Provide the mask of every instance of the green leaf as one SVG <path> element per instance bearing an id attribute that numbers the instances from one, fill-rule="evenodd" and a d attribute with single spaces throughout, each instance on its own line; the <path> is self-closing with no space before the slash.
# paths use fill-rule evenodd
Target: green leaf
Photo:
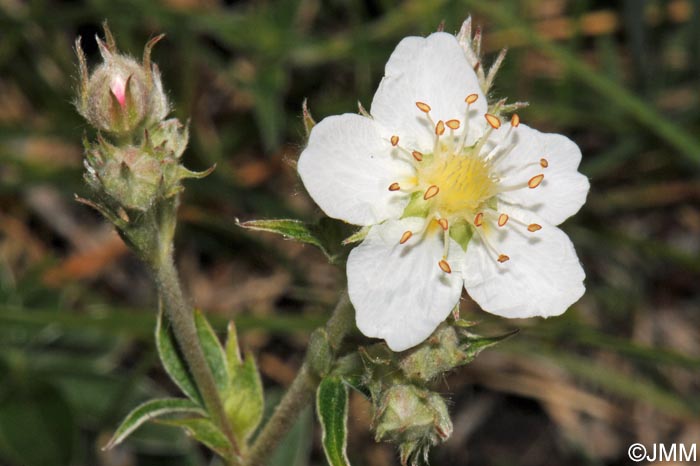
<path id="1" fill-rule="evenodd" d="M 262 419 L 264 408 L 264 395 L 262 383 L 257 366 L 253 357 L 248 354 L 242 361 L 239 349 L 235 326 L 232 321 L 229 325 L 226 352 L 229 378 L 229 388 L 224 394 L 224 408 L 236 439 L 244 444 L 257 427 Z"/>
<path id="2" fill-rule="evenodd" d="M 287 238 L 318 247 L 328 259 L 332 263 L 340 262 L 349 250 L 343 247 L 345 238 L 353 234 L 355 227 L 341 221 L 324 217 L 315 225 L 305 223 L 299 220 L 289 219 L 261 220 L 254 220 L 238 224 L 242 227 L 253 230 L 277 233 Z"/>
<path id="3" fill-rule="evenodd" d="M 110 449 L 119 444 L 131 434 L 135 430 L 143 424 L 160 416 L 176 414 L 184 414 L 191 415 L 206 416 L 205 411 L 193 401 L 187 399 L 171 398 L 157 399 L 147 401 L 131 411 L 122 422 L 115 432 L 113 436 L 104 449 Z"/>
<path id="4" fill-rule="evenodd" d="M 195 310 L 194 317 L 198 335 L 203 352 L 214 377 L 217 388 L 221 394 L 226 392 L 229 386 L 229 377 L 226 360 L 226 356 L 219 340 L 216 334 L 204 315 L 200 310 Z"/>
<path id="5" fill-rule="evenodd" d="M 40 386 L 16 389 L 3 393 L 0 403 L 0 463 L 5 464 L 2 460 L 6 460 L 11 464 L 26 466 L 63 466 L 73 463 L 78 430 L 71 408 L 58 389 L 50 385 L 41 384 Z"/>
<path id="6" fill-rule="evenodd" d="M 347 436 L 348 394 L 348 388 L 339 377 L 325 377 L 319 385 L 317 393 L 317 414 L 323 430 L 322 437 L 323 448 L 328 462 L 331 466 L 349 466 L 349 461 L 346 454 Z"/>
<path id="7" fill-rule="evenodd" d="M 314 233 L 311 226 L 299 220 L 291 219 L 276 219 L 272 220 L 252 220 L 238 224 L 244 228 L 259 231 L 270 232 L 280 234 L 286 238 L 295 240 L 304 243 L 314 245 L 322 250 L 326 256 L 330 257 L 324 246 Z"/>
<path id="8" fill-rule="evenodd" d="M 188 398 L 202 406 L 203 402 L 193 378 L 184 361 L 181 354 L 163 311 L 162 306 L 158 315 L 158 320 L 156 326 L 156 344 L 158 353 L 163 366 L 173 382 L 177 385 Z"/>
<path id="9" fill-rule="evenodd" d="M 232 456 L 232 446 L 223 432 L 208 419 L 200 417 L 189 417 L 187 418 L 165 419 L 156 421 L 166 425 L 179 427 L 183 428 L 190 436 L 210 449 L 220 456 L 224 458 Z"/>

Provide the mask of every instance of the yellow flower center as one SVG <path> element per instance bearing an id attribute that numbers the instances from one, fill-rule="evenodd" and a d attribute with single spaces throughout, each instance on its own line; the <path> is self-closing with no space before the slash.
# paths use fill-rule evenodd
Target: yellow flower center
<path id="1" fill-rule="evenodd" d="M 443 153 L 433 156 L 431 162 L 418 166 L 418 179 L 419 185 L 432 186 L 438 186 L 440 191 L 434 200 L 434 210 L 444 217 L 473 217 L 486 201 L 496 194 L 496 184 L 490 175 L 491 169 L 490 164 L 477 154 L 469 153 L 472 152 L 468 150 L 461 154 L 449 153 Z"/>

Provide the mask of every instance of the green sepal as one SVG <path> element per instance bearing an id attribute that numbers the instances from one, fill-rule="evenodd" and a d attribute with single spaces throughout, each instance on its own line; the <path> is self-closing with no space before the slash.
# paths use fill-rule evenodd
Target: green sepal
<path id="1" fill-rule="evenodd" d="M 461 246 L 464 251 L 466 251 L 469 243 L 471 241 L 474 231 L 471 225 L 464 219 L 461 219 L 454 222 L 450 225 L 449 232 L 451 238 Z"/>
<path id="2" fill-rule="evenodd" d="M 411 217 L 418 217 L 423 218 L 427 217 L 430 211 L 431 203 L 432 201 L 424 199 L 424 191 L 416 191 L 411 194 L 408 202 L 400 219 Z"/>
<path id="3" fill-rule="evenodd" d="M 334 353 L 327 333 L 324 328 L 317 328 L 311 335 L 307 352 L 307 356 L 310 366 L 312 372 L 322 377 L 328 374 L 333 363 L 334 357 Z"/>
<path id="4" fill-rule="evenodd" d="M 348 405 L 348 388 L 339 377 L 326 377 L 321 382 L 318 388 L 316 401 L 318 418 L 322 428 L 322 442 L 326 458 L 330 466 L 350 466 L 347 456 L 347 427 Z"/>
<path id="5" fill-rule="evenodd" d="M 181 418 L 156 420 L 159 423 L 182 428 L 192 437 L 223 458 L 229 458 L 233 456 L 233 449 L 231 444 L 225 435 L 211 420 L 201 417 L 189 417 L 185 418 Z"/>
<path id="6" fill-rule="evenodd" d="M 103 449 L 105 450 L 110 449 L 121 443 L 125 439 L 140 426 L 147 422 L 155 419 L 161 416 L 180 414 L 202 416 L 206 415 L 205 411 L 196 403 L 187 399 L 171 398 L 150 400 L 140 405 L 131 411 L 125 418 L 115 432 L 111 439 Z"/>
<path id="7" fill-rule="evenodd" d="M 231 322 L 228 329 L 228 336 L 226 344 L 226 354 L 229 379 L 228 389 L 223 395 L 224 408 L 225 412 L 237 441 L 244 445 L 262 420 L 264 409 L 264 392 L 259 372 L 254 358 L 250 354 L 246 354 L 245 358 L 241 359 L 235 325 Z"/>
<path id="8" fill-rule="evenodd" d="M 361 228 L 354 233 L 343 240 L 341 244 L 346 245 L 351 244 L 363 241 L 369 233 L 371 227 L 366 226 Z"/>

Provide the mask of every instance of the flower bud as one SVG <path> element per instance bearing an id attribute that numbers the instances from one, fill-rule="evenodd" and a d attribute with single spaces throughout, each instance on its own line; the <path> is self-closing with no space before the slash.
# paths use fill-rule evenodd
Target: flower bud
<path id="1" fill-rule="evenodd" d="M 440 395 L 423 388 L 410 384 L 392 386 L 386 389 L 375 405 L 373 424 L 377 441 L 389 441 L 399 444 L 402 464 L 417 464 L 421 459 L 426 460 L 429 448 L 447 440 L 451 435 L 453 428 L 445 402 Z"/>
<path id="2" fill-rule="evenodd" d="M 80 38 L 76 42 L 76 50 L 79 60 L 81 80 L 79 98 L 77 104 L 79 112 L 96 129 L 120 136 L 127 135 L 164 119 L 169 111 L 169 104 L 163 90 L 159 71 L 156 65 L 150 62 L 151 49 L 163 36 L 157 36 L 146 44 L 144 51 L 144 56 L 141 63 L 128 56 L 119 53 L 113 37 L 105 23 L 106 42 L 96 38 L 103 61 L 91 74 L 88 73 L 86 59 L 80 44 Z"/>

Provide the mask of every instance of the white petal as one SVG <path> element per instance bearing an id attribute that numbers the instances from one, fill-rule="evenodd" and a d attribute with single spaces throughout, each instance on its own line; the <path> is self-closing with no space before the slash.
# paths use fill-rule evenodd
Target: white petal
<path id="1" fill-rule="evenodd" d="M 418 233 L 421 228 L 422 219 L 410 218 L 399 221 L 389 221 L 373 227 L 361 245 L 351 251 L 347 265 L 348 287 L 350 299 L 356 311 L 357 327 L 367 336 L 385 339 L 389 347 L 395 351 L 403 351 L 424 341 L 447 316 L 459 300 L 463 284 L 460 266 L 464 259 L 464 251 L 451 239 L 448 261 L 452 266 L 452 274 L 446 274 L 437 266 L 443 255 L 443 234 L 436 232 L 421 237 Z M 417 232 L 406 244 L 399 244 L 402 233 L 407 230 Z"/>
<path id="2" fill-rule="evenodd" d="M 298 172 L 309 194 L 327 215 L 356 225 L 371 225 L 401 214 L 409 198 L 404 193 L 388 191 L 389 186 L 410 175 L 410 166 L 393 156 L 390 142 L 382 139 L 374 122 L 368 118 L 352 114 L 327 117 L 313 128 L 307 146 L 301 154 L 298 164 Z"/>
<path id="3" fill-rule="evenodd" d="M 465 287 L 470 296 L 487 312 L 510 318 L 519 318 L 537 316 L 546 317 L 560 315 L 583 295 L 585 289 L 583 282 L 585 275 L 570 239 L 563 231 L 529 213 L 514 209 L 505 211 L 512 219 L 502 228 L 497 228 L 491 221 L 485 230 L 487 239 L 496 251 L 490 250 L 476 233 L 467 248 L 465 271 Z M 542 226 L 541 230 L 531 233 L 525 227 L 514 222 L 513 218 L 518 218 L 527 224 L 536 223 Z M 507 254 L 511 259 L 503 263 L 498 263 L 494 254 Z"/>
<path id="4" fill-rule="evenodd" d="M 503 184 L 512 185 L 525 183 L 537 174 L 544 174 L 544 180 L 537 188 L 531 189 L 526 186 L 518 190 L 505 193 L 500 196 L 502 200 L 532 210 L 548 222 L 557 225 L 576 213 L 585 202 L 589 187 L 589 180 L 577 171 L 581 158 L 581 151 L 575 143 L 563 135 L 542 133 L 523 124 L 512 130 L 509 140 L 501 142 L 503 148 L 512 142 L 514 146 L 497 167 L 501 174 L 506 176 L 503 180 Z M 504 126 L 493 134 L 494 141 L 507 134 L 509 127 Z M 539 163 L 544 158 L 548 164 L 548 168 L 542 168 Z"/>
<path id="5" fill-rule="evenodd" d="M 434 128 L 430 126 L 426 117 L 416 106 L 416 102 L 424 102 L 432 107 L 430 114 L 434 121 L 456 119 L 460 120 L 462 127 L 455 133 L 459 135 L 464 128 L 464 119 L 467 106 L 464 99 L 471 94 L 478 94 L 478 100 L 471 106 L 470 117 L 472 121 L 482 119 L 487 107 L 486 99 L 481 92 L 477 77 L 469 65 L 462 49 L 454 36 L 446 33 L 434 33 L 426 38 L 418 37 L 407 37 L 400 42 L 392 54 L 385 68 L 385 74 L 374 97 L 370 112 L 374 118 L 390 131 L 394 132 L 413 149 L 425 151 L 433 147 Z M 470 133 L 470 140 L 474 139 Z"/>

